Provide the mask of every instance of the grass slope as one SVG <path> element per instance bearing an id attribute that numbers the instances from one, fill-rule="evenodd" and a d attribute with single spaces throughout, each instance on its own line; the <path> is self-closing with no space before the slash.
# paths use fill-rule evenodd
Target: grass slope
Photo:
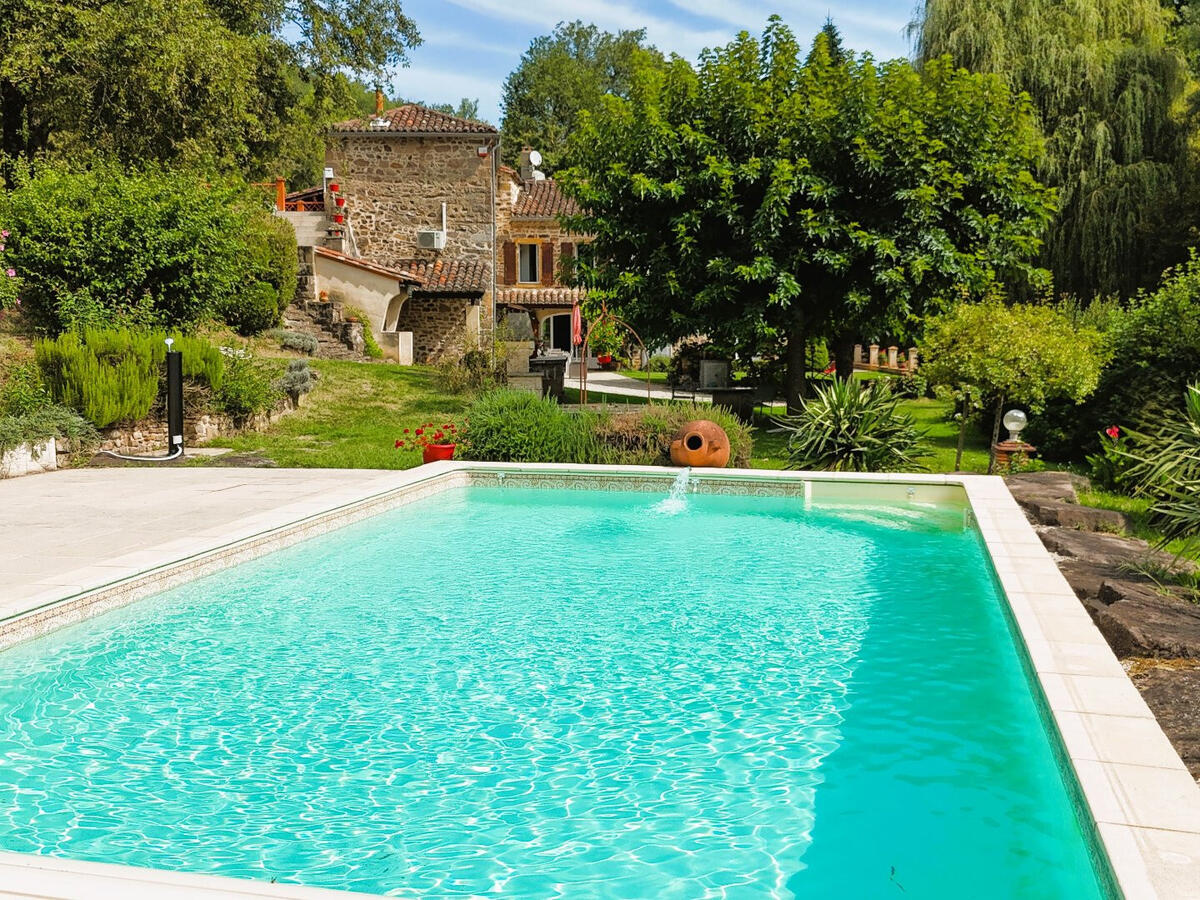
<path id="1" fill-rule="evenodd" d="M 464 398 L 440 390 L 437 369 L 318 359 L 311 364 L 319 373 L 318 382 L 300 409 L 281 419 L 267 430 L 214 440 L 209 445 L 264 456 L 285 467 L 404 469 L 421 463 L 420 452 L 396 450 L 393 444 L 406 427 L 413 429 L 428 421 L 442 422 L 461 417 L 467 404 Z"/>

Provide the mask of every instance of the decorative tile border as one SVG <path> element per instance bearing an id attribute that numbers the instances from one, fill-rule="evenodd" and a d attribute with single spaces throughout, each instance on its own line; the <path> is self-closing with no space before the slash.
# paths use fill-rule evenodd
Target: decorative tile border
<path id="1" fill-rule="evenodd" d="M 715 495 L 795 497 L 823 503 L 962 504 L 965 523 L 975 523 L 1006 601 L 1014 636 L 1024 647 L 1031 682 L 1040 692 L 1048 728 L 1075 777 L 1066 779 L 1097 836 L 1098 869 L 1103 872 L 1106 860 L 1126 900 L 1194 900 L 1200 893 L 1200 792 L 1155 719 L 1000 479 L 967 475 L 873 475 L 697 469 L 692 471 L 696 492 Z M 0 648 L 306 539 L 451 488 L 505 484 L 539 489 L 666 492 L 679 470 L 658 468 L 449 462 L 431 464 L 408 473 L 394 488 L 159 566 L 122 581 L 66 597 L 0 622 Z M 153 883 L 157 896 L 330 896 L 321 892 L 215 877 L 142 870 L 15 854 L 0 854 L 0 876 L 19 871 L 44 888 L 68 883 L 92 896 L 126 896 Z M 46 896 L 76 896 L 65 888 Z"/>

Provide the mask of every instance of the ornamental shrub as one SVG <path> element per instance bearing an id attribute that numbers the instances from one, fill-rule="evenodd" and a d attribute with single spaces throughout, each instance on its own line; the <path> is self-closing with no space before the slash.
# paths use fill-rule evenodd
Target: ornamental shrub
<path id="1" fill-rule="evenodd" d="M 136 421 L 147 416 L 163 390 L 162 379 L 166 350 L 165 333 L 139 330 L 89 328 L 79 332 L 68 332 L 54 339 L 37 341 L 35 357 L 46 386 L 55 401 L 76 410 L 98 427 L 126 421 Z M 175 349 L 182 351 L 183 373 L 186 380 L 210 389 L 221 387 L 225 367 L 219 352 L 203 340 L 174 335 Z"/>
<path id="2" fill-rule="evenodd" d="M 225 411 L 239 426 L 252 416 L 272 409 L 283 393 L 283 389 L 274 381 L 264 365 L 247 352 L 230 348 L 222 348 L 222 354 L 225 358 L 225 370 L 221 384 L 214 394 L 214 401 L 218 408 Z"/>
<path id="3" fill-rule="evenodd" d="M 538 462 L 593 463 L 608 461 L 595 434 L 596 414 L 585 412 L 573 415 L 553 401 L 529 392 L 501 389 L 482 394 L 469 409 L 461 454 L 464 459 L 506 462 Z"/>
<path id="4" fill-rule="evenodd" d="M 825 386 L 818 386 L 814 397 L 805 400 L 799 414 L 778 421 L 788 432 L 788 468 L 808 470 L 874 472 L 918 471 L 928 469 L 920 460 L 930 452 L 912 417 L 898 409 L 899 399 L 883 379 L 872 380 L 864 390 L 860 382 L 835 380 Z"/>
<path id="5" fill-rule="evenodd" d="M 278 324 L 280 316 L 278 292 L 274 286 L 266 282 L 254 282 L 238 294 L 223 301 L 217 311 L 223 321 L 229 325 L 242 336 L 250 336 L 272 328 Z"/>
<path id="6" fill-rule="evenodd" d="M 40 444 L 52 438 L 66 438 L 70 441 L 72 450 L 77 451 L 94 443 L 99 439 L 94 427 L 73 410 L 50 403 L 20 415 L 0 415 L 0 455 L 22 444 Z"/>
<path id="7" fill-rule="evenodd" d="M 267 336 L 277 341 L 282 349 L 287 349 L 311 355 L 319 349 L 319 341 L 315 336 L 304 333 L 290 331 L 283 329 L 272 329 Z"/>
<path id="8" fill-rule="evenodd" d="M 682 403 L 659 403 L 630 407 L 602 415 L 596 425 L 596 433 L 608 461 L 632 465 L 670 465 L 670 444 L 685 423 L 698 419 L 712 420 L 723 429 L 729 438 L 731 447 L 729 467 L 748 467 L 753 448 L 751 429 L 723 407 Z"/>
<path id="9" fill-rule="evenodd" d="M 261 201 L 236 184 L 211 183 L 186 173 L 161 171 L 127 172 L 106 163 L 84 171 L 44 162 L 32 173 L 19 173 L 12 191 L 0 199 L 0 219 L 11 232 L 5 258 L 21 282 L 22 306 L 38 329 L 51 334 L 92 326 L 187 328 L 218 311 L 229 311 L 259 283 L 273 287 L 277 305 L 282 291 L 295 292 L 295 238 L 262 209 Z M 261 301 L 261 291 L 251 297 Z"/>

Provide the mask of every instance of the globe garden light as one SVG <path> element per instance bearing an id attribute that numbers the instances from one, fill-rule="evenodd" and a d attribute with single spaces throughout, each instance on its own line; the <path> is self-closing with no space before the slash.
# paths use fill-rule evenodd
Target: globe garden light
<path id="1" fill-rule="evenodd" d="M 1026 426 L 1028 421 L 1027 415 L 1022 411 L 1018 409 L 1012 409 L 1005 413 L 1002 420 L 1003 424 L 1009 431 L 1008 441 L 1019 442 L 1020 438 L 1019 436 Z"/>

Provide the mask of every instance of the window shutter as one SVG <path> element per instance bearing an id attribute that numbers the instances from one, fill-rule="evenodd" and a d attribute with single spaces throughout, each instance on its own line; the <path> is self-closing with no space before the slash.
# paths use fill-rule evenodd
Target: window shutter
<path id="1" fill-rule="evenodd" d="M 550 285 L 554 284 L 555 272 L 554 247 L 553 243 L 547 242 L 543 242 L 540 249 L 541 281 L 542 285 Z"/>
<path id="2" fill-rule="evenodd" d="M 503 276 L 502 283 L 508 285 L 515 284 L 517 279 L 517 245 L 512 241 L 505 241 L 503 247 Z"/>
<path id="3" fill-rule="evenodd" d="M 569 282 L 574 273 L 575 244 L 572 242 L 562 242 L 559 248 L 560 256 L 559 267 L 560 271 L 558 276 L 560 281 Z"/>

